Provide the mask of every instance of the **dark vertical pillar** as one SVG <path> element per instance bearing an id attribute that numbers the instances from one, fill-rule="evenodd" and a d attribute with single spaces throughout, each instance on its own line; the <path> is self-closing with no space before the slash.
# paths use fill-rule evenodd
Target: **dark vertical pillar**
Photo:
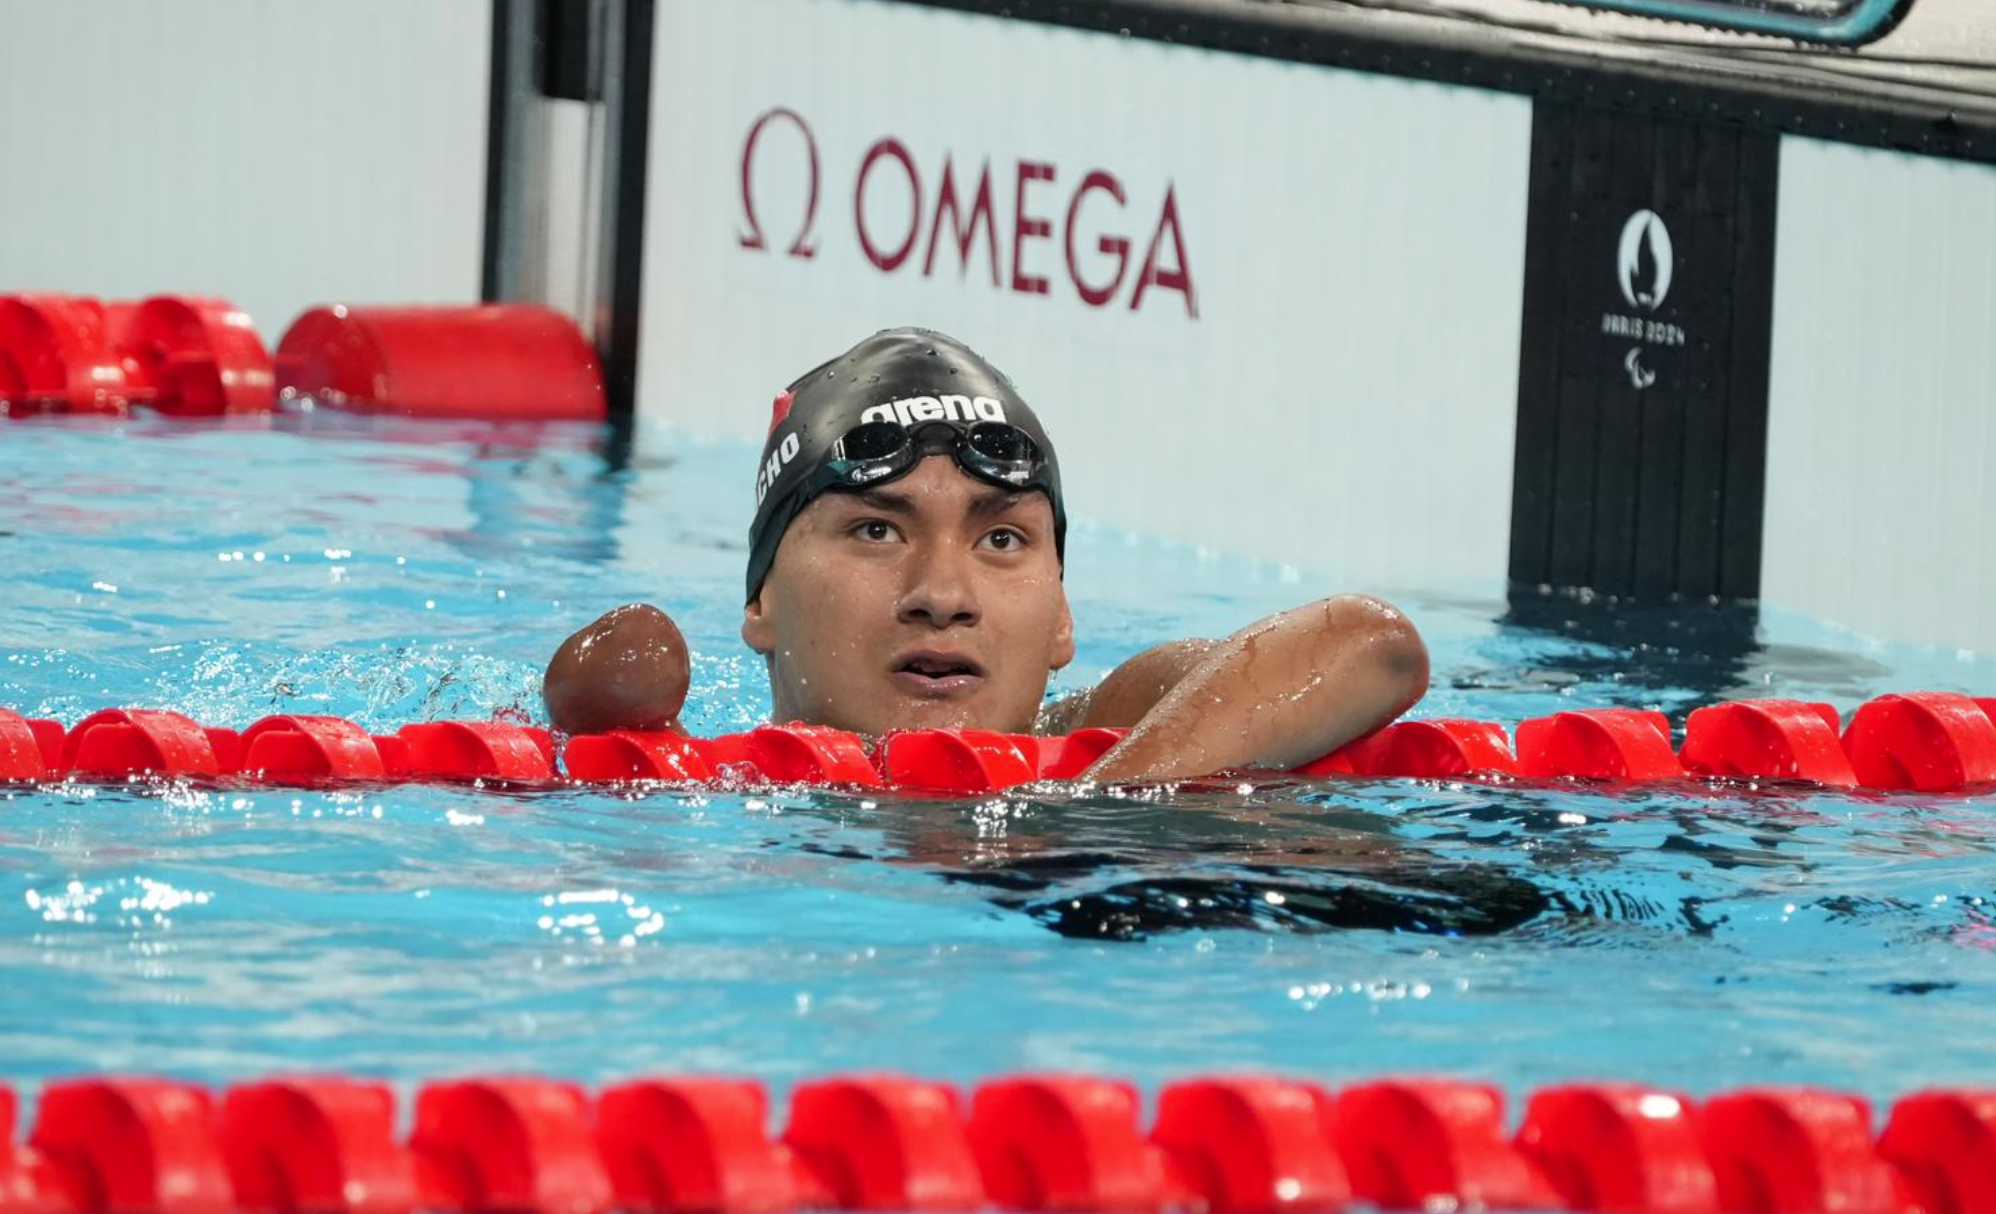
<path id="1" fill-rule="evenodd" d="M 1737 128 L 1540 102 L 1534 120 L 1510 567 L 1513 583 L 1585 588 L 1620 597 L 1724 596 L 1750 599 L 1758 593 L 1772 288 L 1776 139 Z"/>
<path id="2" fill-rule="evenodd" d="M 598 327 L 598 346 L 603 365 L 608 403 L 613 417 L 627 419 L 635 415 L 640 316 L 655 5 L 654 0 L 622 0 L 622 32 L 609 52 L 617 57 L 616 96 L 611 100 L 613 179 L 606 183 L 605 207 L 612 220 L 605 246 L 610 261 L 599 278 L 600 294 L 608 305 Z"/>
<path id="3" fill-rule="evenodd" d="M 547 196 L 550 191 L 547 110 L 553 102 L 579 103 L 591 107 L 589 180 L 580 185 L 596 209 L 582 218 L 596 239 L 581 241 L 597 254 L 588 271 L 586 314 L 576 318 L 597 346 L 612 418 L 627 419 L 634 413 L 655 0 L 493 0 L 490 104 L 481 293 L 489 301 L 546 299 Z"/>

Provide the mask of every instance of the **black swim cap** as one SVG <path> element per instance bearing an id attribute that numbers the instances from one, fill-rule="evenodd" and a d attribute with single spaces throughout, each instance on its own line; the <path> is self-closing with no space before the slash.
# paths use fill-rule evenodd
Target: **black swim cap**
<path id="1" fill-rule="evenodd" d="M 757 598 L 787 527 L 819 493 L 839 489 L 815 474 L 833 457 L 833 448 L 851 431 L 865 423 L 886 421 L 916 433 L 938 423 L 958 430 L 986 423 L 1008 424 L 1025 433 L 1043 454 L 1047 470 L 1036 485 L 1046 491 L 1053 509 L 1057 555 L 1064 559 L 1065 517 L 1053 448 L 1038 420 L 1005 375 L 957 340 L 930 330 L 903 328 L 880 332 L 795 380 L 777 399 L 756 479 L 757 509 L 750 527 L 746 584 L 748 601 Z"/>

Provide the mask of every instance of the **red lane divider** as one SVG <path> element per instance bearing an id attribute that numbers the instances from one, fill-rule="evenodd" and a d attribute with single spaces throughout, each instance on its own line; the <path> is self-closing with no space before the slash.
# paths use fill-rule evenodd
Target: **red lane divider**
<path id="1" fill-rule="evenodd" d="M 146 402 L 162 413 L 190 416 L 269 412 L 274 406 L 276 389 L 272 361 L 248 316 L 225 299 L 194 296 L 156 296 L 129 309 L 112 325 L 111 344 L 152 392 Z"/>
<path id="2" fill-rule="evenodd" d="M 1494 722 L 1457 719 L 1398 721 L 1301 770 L 1307 774 L 1351 774 L 1382 777 L 1448 778 L 1479 774 L 1517 774 L 1518 764 L 1502 726 Z M 1321 764 L 1329 764 L 1322 773 L 1311 770 Z"/>
<path id="3" fill-rule="evenodd" d="M 95 299 L 57 294 L 31 293 L 0 295 L 0 401 L 5 401 L 4 413 L 58 411 L 81 413 L 124 414 L 135 399 L 147 399 L 149 394 L 110 343 L 110 325 L 104 305 Z"/>
<path id="4" fill-rule="evenodd" d="M 1503 1136 L 1503 1096 L 1495 1087 L 1443 1080 L 1411 1079 L 1365 1083 L 1346 1090 L 1337 1097 L 1331 1117 L 1332 1131 L 1356 1197 L 1388 1210 L 1425 1210 L 1467 1207 L 1498 1211 L 1559 1209 L 1556 1193 L 1527 1156 Z"/>
<path id="5" fill-rule="evenodd" d="M 0 1208 L 14 1214 L 486 1214 L 784 1214 L 810 1209 L 1151 1214 L 1198 1209 L 1214 1214 L 1331 1214 L 1362 1202 L 1384 1210 L 1562 1210 L 1611 1214 L 1989 1214 L 1996 1206 L 1996 1090 L 1923 1092 L 1902 1098 L 1875 1140 L 1866 1101 L 1840 1092 L 1775 1088 L 1720 1093 L 1698 1106 L 1683 1095 L 1630 1084 L 1564 1084 L 1533 1093 L 1516 1137 L 1505 1136 L 1503 1095 L 1489 1085 L 1436 1078 L 1364 1081 L 1340 1092 L 1280 1077 L 1198 1077 L 1165 1086 L 1147 1131 L 1138 1092 L 1124 1081 L 1075 1074 L 994 1077 L 964 1099 L 949 1085 L 893 1074 L 814 1079 L 791 1091 L 788 1125 L 772 1136 L 764 1088 L 752 1079 L 659 1076 L 612 1085 L 595 1097 L 574 1083 L 538 1077 L 470 1078 L 422 1086 L 408 1140 L 397 1141 L 395 1099 L 386 1084 L 331 1076 L 244 1082 L 216 1098 L 195 1085 L 145 1078 L 78 1078 L 46 1086 L 28 1143 L 13 1140 L 14 1094 L 0 1087 Z"/>
<path id="6" fill-rule="evenodd" d="M 716 772 L 694 739 L 668 732 L 615 731 L 607 734 L 572 737 L 561 756 L 569 778 L 584 781 L 658 780 L 698 782 L 714 779 Z"/>
<path id="7" fill-rule="evenodd" d="M 146 773 L 180 775 L 217 776 L 230 770 L 223 763 L 230 749 L 226 730 L 214 735 L 183 714 L 169 710 L 145 709 L 106 709 L 85 717 L 69 730 L 64 741 L 62 769 L 72 774 L 114 777 Z M 223 755 L 217 754 L 216 742 L 222 742 Z"/>
<path id="8" fill-rule="evenodd" d="M 882 743 L 880 768 L 886 784 L 902 788 L 968 794 L 991 792 L 1035 781 L 1042 766 L 1042 739 L 980 730 L 923 730 L 890 734 Z"/>
<path id="9" fill-rule="evenodd" d="M 236 1203 L 218 1138 L 211 1098 L 204 1089 L 172 1081 L 141 1079 L 86 1079 L 57 1083 L 43 1091 L 29 1145 L 49 1161 L 53 1203 L 81 1214 L 232 1214 Z"/>
<path id="10" fill-rule="evenodd" d="M 333 779 L 384 779 L 388 771 L 375 740 L 356 724 L 335 716 L 298 714 L 265 717 L 242 732 L 244 755 L 240 770 L 273 782 Z"/>
<path id="11" fill-rule="evenodd" d="M 278 1080 L 241 1085 L 228 1091 L 221 1108 L 219 1130 L 223 1154 L 239 1214 L 292 1214 L 295 1210 L 320 1214 L 408 1214 L 416 1207 L 417 1196 L 411 1159 L 396 1141 L 394 1095 L 384 1084 L 327 1077 Z"/>
<path id="12" fill-rule="evenodd" d="M 1877 1144 L 1881 1156 L 1906 1178 L 1924 1211 L 1949 1211 L 1955 1214 L 1996 1214 L 1996 1092 L 1930 1091 L 1903 1098 L 1894 1105 L 1887 1125 Z"/>
<path id="13" fill-rule="evenodd" d="M 1682 776 L 1683 768 L 1671 748 L 1668 722 L 1662 713 L 1622 708 L 1569 711 L 1521 722 L 1517 730 L 1517 749 L 1520 773 L 1531 778 L 1577 777 L 1623 781 L 1652 781 Z"/>
<path id="14" fill-rule="evenodd" d="M 623 731 L 570 738 L 560 752 L 548 730 L 507 721 L 447 721 L 406 725 L 392 735 L 373 735 L 339 717 L 299 714 L 265 717 L 241 733 L 204 726 L 170 709 L 110 709 L 89 715 L 71 728 L 0 709 L 0 781 L 135 776 L 229 777 L 280 785 L 373 780 L 497 781 L 518 784 L 655 780 L 698 784 L 722 779 L 979 796 L 1037 781 L 1075 779 L 1121 742 L 1126 730 L 1090 728 L 1055 738 L 972 730 L 891 733 L 872 752 L 861 737 L 830 728 L 790 723 L 705 739 L 668 732 Z M 1702 778 L 1789 780 L 1825 786 L 1944 792 L 1996 783 L 1996 702 L 1946 692 L 1884 695 L 1859 708 L 1839 740 L 1837 712 L 1829 705 L 1780 700 L 1738 701 L 1700 708 L 1689 714 L 1682 754 L 1671 752 L 1668 721 L 1658 712 L 1620 708 L 1568 711 L 1519 723 L 1515 755 L 1499 723 L 1466 719 L 1402 720 L 1296 769 L 1291 775 L 1642 782 Z"/>
<path id="15" fill-rule="evenodd" d="M 833 1209 L 883 1211 L 977 1211 L 985 1206 L 984 1191 L 954 1091 L 942 1084 L 895 1075 L 809 1081 L 792 1091 L 790 1119 L 782 1140 L 795 1154 L 804 1172 L 815 1176 Z"/>
<path id="16" fill-rule="evenodd" d="M 1707 1102 L 1698 1115 L 1703 1146 L 1714 1173 L 1719 1203 L 1728 1214 L 1792 1214 L 1799 1211 L 1864 1211 L 1870 1214 L 1921 1214 L 1906 1179 L 1881 1156 L 1871 1136 L 1869 1106 L 1860 1096 L 1806 1089 L 1771 1089 L 1721 1095 Z"/>
<path id="17" fill-rule="evenodd" d="M 0 294 L 0 414 L 52 412 L 124 415 L 136 404 L 181 417 L 270 413 L 282 392 L 337 407 L 437 418 L 603 420 L 606 398 L 598 358 L 574 320 L 552 309 L 525 304 L 311 309 L 293 321 L 272 358 L 247 315 L 225 299 L 194 295 L 161 295 L 134 302 L 47 293 Z"/>
<path id="18" fill-rule="evenodd" d="M 1147 1214 L 1167 1206 L 1165 1156 L 1139 1129 L 1141 1102 L 1137 1090 L 1124 1082 L 1084 1076 L 1050 1075 L 1009 1078 L 983 1083 L 975 1094 L 968 1123 L 969 1139 L 983 1177 L 987 1198 L 996 1207 L 1033 1214 L 1040 1211 L 1100 1211 L 1104 1214 Z"/>
<path id="19" fill-rule="evenodd" d="M 296 319 L 281 339 L 275 362 L 280 390 L 355 410 L 399 413 L 434 418 L 473 418 L 602 420 L 608 412 L 598 357 L 572 319 L 552 309 L 523 303 L 472 306 L 374 307 L 331 306 L 311 309 Z"/>
<path id="20" fill-rule="evenodd" d="M 680 1211 L 714 1211 L 729 1214 L 781 1214 L 804 1205 L 803 1188 L 792 1152 L 767 1137 L 767 1098 L 760 1084 L 748 1080 L 698 1077 L 642 1080 L 609 1087 L 598 1101 L 597 1136 L 617 1206 L 637 1214 L 676 1214 Z"/>
<path id="21" fill-rule="evenodd" d="M 1989 712 L 1993 702 L 1947 693 L 1910 693 L 1883 695 L 1858 709 L 1842 739 L 1859 781 L 1864 786 L 1939 791 L 1996 780 L 1996 723 Z"/>
<path id="22" fill-rule="evenodd" d="M 134 403 L 179 416 L 269 412 L 276 398 L 272 362 L 248 317 L 227 300 L 209 297 L 164 295 L 137 301 L 102 302 L 88 297 L 30 293 L 0 296 L 0 397 L 9 411 L 125 414 Z"/>
<path id="23" fill-rule="evenodd" d="M 1560 1198 L 1559 1208 L 1615 1214 L 1719 1214 L 1716 1183 L 1701 1142 L 1691 1102 L 1682 1095 L 1630 1084 L 1556 1086 L 1532 1094 L 1517 1140 L 1518 1149 L 1537 1167 Z"/>
<path id="24" fill-rule="evenodd" d="M 590 1097 L 577 1085 L 545 1079 L 503 1078 L 437 1083 L 426 1086 L 418 1095 L 415 1127 L 409 1145 L 417 1163 L 419 1208 L 457 1214 L 506 1211 L 510 1214 L 602 1214 L 613 1206 L 611 1186 L 595 1141 Z"/>
<path id="25" fill-rule="evenodd" d="M 1699 774 L 1736 777 L 1761 777 L 1800 780 L 1829 786 L 1852 787 L 1858 782 L 1838 737 L 1839 719 L 1835 709 L 1828 704 L 1778 700 L 1761 700 L 1706 706 L 1693 711 L 1686 721 L 1686 738 L 1680 756 L 1687 771 Z"/>
<path id="26" fill-rule="evenodd" d="M 1199 1079 L 1175 1083 L 1162 1090 L 1153 1139 L 1199 1199 L 1190 1203 L 1167 1187 L 1167 1206 L 1204 1208 L 1215 1214 L 1302 1214 L 1343 1209 L 1354 1197 L 1346 1166 L 1334 1148 L 1329 1125 L 1336 1115 L 1329 1095 L 1316 1086 L 1268 1077 Z"/>

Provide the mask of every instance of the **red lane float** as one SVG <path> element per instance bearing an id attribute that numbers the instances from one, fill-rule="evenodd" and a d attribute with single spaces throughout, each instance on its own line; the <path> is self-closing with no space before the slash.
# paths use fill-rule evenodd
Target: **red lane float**
<path id="1" fill-rule="evenodd" d="M 767 1136 L 767 1099 L 761 1085 L 751 1080 L 693 1077 L 643 1080 L 612 1086 L 600 1096 L 596 1121 L 598 1142 L 618 1207 L 639 1214 L 680 1214 L 685 1211 L 722 1211 L 731 1214 L 783 1214 L 803 1205 L 803 1190 L 792 1153 Z"/>
<path id="2" fill-rule="evenodd" d="M 21 411 L 123 414 L 138 403 L 172 415 L 199 415 L 269 412 L 275 402 L 275 386 L 271 360 L 247 315 L 226 300 L 212 297 L 163 295 L 136 302 L 47 294 L 0 295 L 0 400 Z"/>
<path id="3" fill-rule="evenodd" d="M 386 777 L 387 769 L 375 740 L 356 724 L 341 718 L 323 715 L 294 714 L 265 717 L 243 731 L 242 773 L 273 782 L 337 780 L 378 780 Z"/>
<path id="4" fill-rule="evenodd" d="M 1930 1214 L 1944 1210 L 1953 1214 L 1996 1214 L 1996 1092 L 1928 1091 L 1900 1099 L 1893 1107 L 1889 1121 L 1878 1143 L 1879 1154 L 1908 1180 L 1920 1206 Z"/>
<path id="5" fill-rule="evenodd" d="M 754 768 L 762 777 L 776 782 L 815 785 L 840 784 L 877 787 L 882 782 L 863 741 L 857 735 L 825 727 L 792 724 L 783 726 L 763 726 L 749 732 L 740 743 L 741 760 Z"/>
<path id="6" fill-rule="evenodd" d="M 1701 775 L 1799 780 L 1835 787 L 1852 787 L 1858 782 L 1838 737 L 1839 721 L 1835 708 L 1827 704 L 1780 700 L 1759 700 L 1712 705 L 1694 710 L 1687 719 L 1685 742 L 1679 755 L 1686 770 Z"/>
<path id="7" fill-rule="evenodd" d="M 1859 782 L 1868 788 L 1942 791 L 1996 780 L 1996 725 L 1985 703 L 1958 694 L 1925 692 L 1883 695 L 1858 708 L 1842 740 Z"/>
<path id="8" fill-rule="evenodd" d="M 47 778 L 62 769 L 61 753 L 65 732 L 59 722 L 26 718 L 10 710 L 0 709 L 0 780 L 37 780 Z"/>
<path id="9" fill-rule="evenodd" d="M 416 1160 L 418 1208 L 455 1214 L 484 1214 L 497 1210 L 513 1214 L 602 1214 L 612 1206 L 613 1193 L 595 1142 L 589 1097 L 577 1084 L 526 1077 L 433 1083 L 420 1091 L 410 1148 Z"/>
<path id="10" fill-rule="evenodd" d="M 782 1141 L 795 1153 L 804 1171 L 815 1176 L 834 1209 L 925 1212 L 975 1211 L 984 1207 L 984 1190 L 953 1090 L 941 1084 L 896 1075 L 810 1081 L 792 1091 L 790 1119 Z"/>
<path id="11" fill-rule="evenodd" d="M 1320 763 L 1343 757 L 1343 764 L 1328 770 L 1358 775 L 1381 777 L 1450 778 L 1481 774 L 1517 774 L 1518 766 L 1502 726 L 1494 722 L 1447 718 L 1397 722 L 1354 742 Z"/>
<path id="12" fill-rule="evenodd" d="M 602 420 L 606 415 L 605 393 L 596 353 L 570 318 L 549 308 L 521 303 L 471 306 L 401 307 L 320 307 L 299 316 L 280 340 L 275 361 L 279 391 L 354 410 L 398 413 L 437 418 L 484 418 L 530 420 Z"/>
<path id="13" fill-rule="evenodd" d="M 694 741 L 684 735 L 663 731 L 615 731 L 606 734 L 574 736 L 561 753 L 562 763 L 569 778 L 587 782 L 639 780 L 658 780 L 697 782 L 714 779 L 716 772 Z"/>
<path id="14" fill-rule="evenodd" d="M 188 1084 L 148 1079 L 90 1079 L 56 1083 L 43 1091 L 29 1144 L 47 1160 L 57 1203 L 81 1214 L 234 1214 L 235 1197 L 216 1132 L 213 1107 L 208 1092 Z"/>
<path id="15" fill-rule="evenodd" d="M 1200 1206 L 1215 1214 L 1310 1214 L 1340 1210 L 1350 1203 L 1354 1191 L 1326 1126 L 1336 1116 L 1329 1095 L 1316 1086 L 1270 1077 L 1182 1080 L 1163 1089 L 1152 1137 L 1201 1200 L 1189 1204 L 1166 1193 L 1168 1206 Z"/>
<path id="16" fill-rule="evenodd" d="M 332 1076 L 241 1083 L 216 1099 L 199 1087 L 160 1079 L 80 1078 L 46 1086 L 27 1145 L 13 1142 L 13 1093 L 0 1088 L 0 1208 L 11 1214 L 589 1214 L 789 1214 L 806 1209 L 1150 1214 L 1202 1209 L 1212 1214 L 1332 1214 L 1360 1201 L 1387 1211 L 1543 1209 L 1635 1214 L 1989 1214 L 1996 1205 L 1996 1091 L 1922 1092 L 1900 1099 L 1882 1136 L 1872 1139 L 1866 1102 L 1847 1093 L 1775 1088 L 1719 1093 L 1697 1108 L 1684 1096 L 1629 1084 L 1562 1085 L 1534 1092 L 1515 1140 L 1504 1136 L 1502 1095 L 1489 1085 L 1438 1079 L 1365 1081 L 1337 1093 L 1283 1077 L 1199 1077 L 1167 1085 L 1146 1131 L 1140 1095 L 1125 1081 L 1082 1075 L 1001 1076 L 981 1083 L 966 1103 L 950 1087 L 917 1078 L 875 1075 L 806 1081 L 791 1092 L 789 1124 L 773 1139 L 764 1089 L 753 1080 L 662 1076 L 612 1085 L 595 1098 L 574 1083 L 537 1077 L 475 1078 L 424 1085 L 407 1142 L 397 1141 L 394 1095 L 385 1084 Z"/>
<path id="17" fill-rule="evenodd" d="M 1685 771 L 1671 748 L 1668 719 L 1660 712 L 1623 708 L 1608 708 L 1564 712 L 1519 723 L 1517 731 L 1518 773 L 1537 779 L 1567 777 L 1624 781 L 1650 781 L 1677 778 Z"/>
<path id="18" fill-rule="evenodd" d="M 962 794 L 977 794 L 1000 790 L 1037 780 L 1041 762 L 1040 739 L 983 730 L 925 730 L 892 733 L 882 743 L 880 769 L 887 784 L 900 788 Z"/>
<path id="19" fill-rule="evenodd" d="M 275 405 L 276 391 L 272 361 L 248 315 L 226 300 L 212 297 L 163 295 L 150 298 L 130 308 L 114 323 L 111 341 L 151 390 L 148 404 L 164 414 L 192 416 L 269 412 Z"/>
<path id="20" fill-rule="evenodd" d="M 1705 1103 L 1699 1115 L 1701 1142 L 1714 1174 L 1720 1207 L 1729 1214 L 1800 1214 L 1817 1211 L 1856 1214 L 1920 1214 L 1905 1179 L 1881 1157 L 1871 1137 L 1869 1105 L 1859 1096 L 1809 1089 L 1766 1089 L 1721 1095 Z"/>
<path id="21" fill-rule="evenodd" d="M 112 346 L 105 306 L 97 300 L 78 296 L 30 293 L 0 296 L 0 405 L 0 413 L 54 411 L 123 415 L 134 401 L 149 397 L 134 371 Z"/>
<path id="22" fill-rule="evenodd" d="M 416 1191 L 410 1157 L 395 1139 L 395 1102 L 385 1084 L 332 1077 L 314 1077 L 252 1083 L 230 1089 L 221 1107 L 219 1134 L 239 1214 L 410 1214 L 416 1207 Z"/>
<path id="23" fill-rule="evenodd" d="M 981 795 L 1037 781 L 1075 779 L 1122 741 L 1124 730 L 1092 728 L 1053 738 L 972 730 L 891 733 L 873 752 L 859 736 L 817 725 L 775 725 L 703 740 L 672 732 L 623 731 L 570 738 L 559 755 L 548 730 L 507 721 L 447 721 L 406 725 L 394 734 L 373 736 L 342 718 L 299 714 L 264 718 L 240 736 L 167 710 L 117 709 L 91 714 L 71 729 L 0 709 L 0 780 L 150 775 L 241 778 L 288 785 L 332 780 L 575 781 L 753 782 Z M 1634 782 L 1701 777 L 1795 780 L 1833 787 L 1904 788 L 1943 793 L 1996 782 L 1996 704 L 1945 692 L 1882 696 L 1859 709 L 1839 742 L 1833 707 L 1783 700 L 1739 701 L 1699 709 L 1690 714 L 1682 756 L 1672 753 L 1663 714 L 1623 708 L 1571 711 L 1520 723 L 1515 758 L 1496 722 L 1455 719 L 1400 721 L 1289 773 L 1441 779 L 1492 776 Z"/>
<path id="24" fill-rule="evenodd" d="M 1503 1095 L 1493 1086 L 1445 1080 L 1407 1079 L 1360 1084 L 1338 1095 L 1330 1121 L 1355 1197 L 1388 1210 L 1427 1210 L 1465 1207 L 1499 1211 L 1553 1210 L 1560 1207 L 1555 1192 L 1527 1157 L 1504 1136 Z"/>
<path id="25" fill-rule="evenodd" d="M 214 744 L 230 735 L 215 736 L 181 712 L 154 709 L 106 709 L 85 717 L 69 730 L 64 743 L 62 769 L 72 774 L 117 777 L 140 774 L 219 776 L 226 770 Z"/>
<path id="26" fill-rule="evenodd" d="M 1615 1214 L 1719 1214 L 1716 1184 L 1701 1143 L 1691 1101 L 1682 1095 L 1632 1084 L 1596 1084 L 1553 1087 L 1533 1093 L 1517 1138 L 1518 1149 L 1539 1169 L 1560 1199 L 1560 1208 Z"/>
<path id="27" fill-rule="evenodd" d="M 1077 778 L 1125 737 L 1129 731 L 1118 728 L 1091 727 L 1077 730 L 1059 739 L 1060 744 L 1053 758 L 1047 759 L 1041 773 L 1041 779 L 1064 780 Z M 1056 739 L 1042 739 L 1043 745 Z"/>
<path id="28" fill-rule="evenodd" d="M 999 1208 L 1033 1214 L 1042 1211 L 1150 1214 L 1166 1207 L 1167 1176 L 1164 1156 L 1140 1129 L 1141 1099 L 1132 1085 L 1114 1080 L 1072 1075 L 1009 1077 L 981 1084 L 974 1096 L 967 1129 L 989 1201 Z"/>
<path id="29" fill-rule="evenodd" d="M 552 738 L 545 730 L 499 721 L 468 722 L 448 721 L 403 726 L 394 736 L 397 742 L 384 757 L 392 776 L 466 781 L 485 779 L 520 782 L 540 782 L 554 779 L 555 756 Z"/>

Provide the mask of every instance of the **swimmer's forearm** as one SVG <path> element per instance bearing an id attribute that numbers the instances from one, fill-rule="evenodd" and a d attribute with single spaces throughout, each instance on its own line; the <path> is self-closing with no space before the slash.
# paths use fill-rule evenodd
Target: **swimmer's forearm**
<path id="1" fill-rule="evenodd" d="M 621 729 L 644 730 L 675 729 L 689 687 L 689 662 L 684 638 L 665 612 L 646 604 L 630 604 L 610 611 L 566 640 L 553 657 L 544 676 L 543 697 L 554 726 L 573 735 Z"/>
<path id="2" fill-rule="evenodd" d="M 1087 772 L 1085 778 L 1106 782 L 1159 781 L 1250 768 L 1286 770 L 1316 758 L 1387 723 L 1418 701 L 1428 684 L 1426 647 L 1410 622 L 1389 604 L 1363 596 L 1338 596 L 1268 618 L 1218 643 L 1143 717 L 1127 738 Z"/>

